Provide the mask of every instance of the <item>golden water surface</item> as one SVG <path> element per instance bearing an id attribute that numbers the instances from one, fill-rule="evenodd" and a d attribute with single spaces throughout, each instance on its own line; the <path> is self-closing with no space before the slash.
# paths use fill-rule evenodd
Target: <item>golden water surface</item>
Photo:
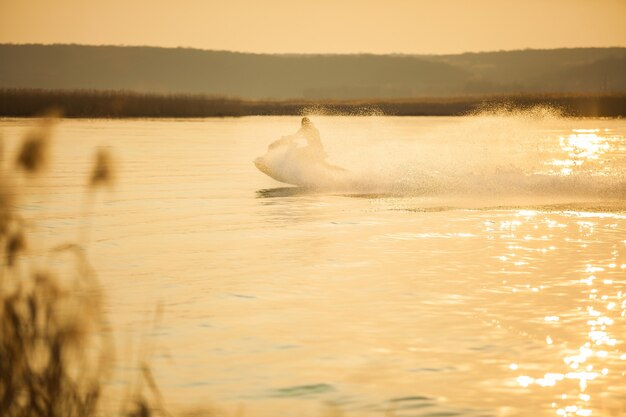
<path id="1" fill-rule="evenodd" d="M 84 243 L 107 296 L 107 311 L 114 329 L 118 363 L 110 385 L 115 391 L 132 376 L 134 354 L 144 346 L 169 411 L 215 408 L 248 416 L 318 416 L 323 415 L 378 416 L 626 416 L 626 181 L 626 123 L 622 120 L 507 116 L 455 118 L 313 117 L 332 161 L 378 183 L 371 191 L 290 189 L 257 171 L 251 161 L 273 140 L 298 129 L 298 117 L 183 120 L 64 120 L 56 127 L 50 175 L 31 184 L 24 209 L 35 220 L 46 245 L 71 239 Z M 117 181 L 114 191 L 99 194 L 93 206 L 85 202 L 84 188 L 94 148 L 107 145 L 116 157 Z M 0 128 L 10 154 L 33 121 L 4 119 Z"/>

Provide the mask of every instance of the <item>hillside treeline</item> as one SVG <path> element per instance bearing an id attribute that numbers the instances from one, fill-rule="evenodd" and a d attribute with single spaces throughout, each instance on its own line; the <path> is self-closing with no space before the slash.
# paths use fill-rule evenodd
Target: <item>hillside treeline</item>
<path id="1" fill-rule="evenodd" d="M 373 55 L 369 54 L 325 55 L 271 55 L 175 48 L 66 45 L 15 45 L 1 44 L 0 49 L 0 88 L 28 88 L 70 90 L 124 90 L 152 94 L 199 94 L 267 100 L 301 99 L 319 100 L 410 99 L 414 97 L 446 97 L 556 93 L 605 94 L 626 92 L 626 48 L 586 48 L 509 51 L 452 55 Z"/>

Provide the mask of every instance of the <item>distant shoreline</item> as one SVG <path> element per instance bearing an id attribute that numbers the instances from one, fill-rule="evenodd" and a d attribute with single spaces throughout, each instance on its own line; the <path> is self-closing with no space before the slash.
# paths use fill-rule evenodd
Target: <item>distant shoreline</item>
<path id="1" fill-rule="evenodd" d="M 553 107 L 565 116 L 578 117 L 626 117 L 626 93 L 596 94 L 519 94 L 443 97 L 420 97 L 401 99 L 317 100 L 294 99 L 290 100 L 253 100 L 202 95 L 176 94 L 148 94 L 125 91 L 13 89 L 0 89 L 0 117 L 38 117 L 53 110 L 68 118 L 194 118 L 318 114 L 340 115 L 437 116 L 460 116 L 493 109 L 526 109 L 538 106 Z"/>

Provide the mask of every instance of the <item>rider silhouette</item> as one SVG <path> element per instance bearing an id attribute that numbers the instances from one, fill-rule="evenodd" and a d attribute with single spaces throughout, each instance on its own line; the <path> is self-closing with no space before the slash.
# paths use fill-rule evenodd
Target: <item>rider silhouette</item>
<path id="1" fill-rule="evenodd" d="M 308 117 L 303 117 L 301 121 L 301 126 L 300 130 L 296 133 L 295 137 L 301 136 L 306 140 L 308 145 L 305 149 L 310 155 L 323 160 L 328 156 L 324 150 L 320 137 L 320 134 L 317 128 L 313 124 Z"/>
<path id="2" fill-rule="evenodd" d="M 308 117 L 303 117 L 301 121 L 301 128 L 293 135 L 284 137 L 270 145 L 269 148 L 272 149 L 278 146 L 288 145 L 297 147 L 296 141 L 301 138 L 305 139 L 307 146 L 297 148 L 299 151 L 312 158 L 317 159 L 322 161 L 326 159 L 327 155 L 323 147 L 318 129 L 313 124 Z"/>

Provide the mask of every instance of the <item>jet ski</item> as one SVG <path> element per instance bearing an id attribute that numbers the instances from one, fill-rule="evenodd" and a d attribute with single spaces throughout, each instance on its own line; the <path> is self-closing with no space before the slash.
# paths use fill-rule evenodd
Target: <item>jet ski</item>
<path id="1" fill-rule="evenodd" d="M 299 146 L 297 141 L 292 137 L 284 137 L 269 145 L 266 154 L 255 159 L 254 164 L 260 171 L 279 182 L 309 188 L 336 188 L 344 186 L 351 181 L 351 173 L 345 169 L 326 162 L 325 157 L 308 146 Z"/>

